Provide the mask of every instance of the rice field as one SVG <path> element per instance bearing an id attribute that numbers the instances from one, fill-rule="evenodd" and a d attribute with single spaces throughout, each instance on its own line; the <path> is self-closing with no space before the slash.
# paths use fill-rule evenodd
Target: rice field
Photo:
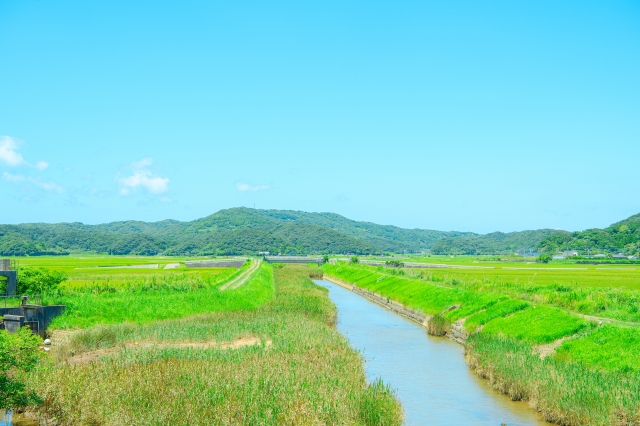
<path id="1" fill-rule="evenodd" d="M 520 284 L 535 285 L 560 285 L 601 288 L 618 288 L 626 290 L 640 290 L 640 264 L 600 265 L 561 263 L 540 264 L 533 262 L 517 261 L 505 261 L 479 260 L 475 257 L 463 257 L 434 256 L 430 257 L 416 257 L 401 259 L 407 262 L 447 265 L 447 268 L 407 269 L 408 274 L 429 273 L 434 279 L 446 281 L 451 280 L 469 281 L 484 281 L 501 282 L 516 285 Z"/>

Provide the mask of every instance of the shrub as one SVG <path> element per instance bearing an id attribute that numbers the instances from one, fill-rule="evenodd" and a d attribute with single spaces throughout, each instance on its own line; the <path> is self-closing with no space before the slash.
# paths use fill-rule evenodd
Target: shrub
<path id="1" fill-rule="evenodd" d="M 544 254 L 539 255 L 535 262 L 541 263 L 545 263 L 545 264 L 549 263 L 552 259 L 552 256 L 548 254 Z"/>
<path id="2" fill-rule="evenodd" d="M 44 353 L 39 347 L 41 340 L 37 335 L 32 334 L 31 330 L 27 327 L 24 327 L 16 333 L 9 333 L 4 330 L 0 330 L 0 409 L 8 409 L 35 404 L 40 402 L 38 396 L 33 392 L 26 391 L 24 384 L 12 374 L 18 371 L 28 372 L 35 368 Z"/>
<path id="3" fill-rule="evenodd" d="M 60 283 L 61 283 L 67 279 L 67 275 L 63 272 L 53 271 L 43 268 L 21 268 L 18 273 L 18 292 L 22 294 L 35 294 L 52 293 L 56 291 Z"/>

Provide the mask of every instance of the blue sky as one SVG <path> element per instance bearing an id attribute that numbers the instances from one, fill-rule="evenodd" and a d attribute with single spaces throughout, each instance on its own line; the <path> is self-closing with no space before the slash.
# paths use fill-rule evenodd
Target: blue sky
<path id="1" fill-rule="evenodd" d="M 120 220 L 198 219 L 220 209 L 238 206 L 336 212 L 354 219 L 407 227 L 484 232 L 544 228 L 580 229 L 605 226 L 640 211 L 640 4 L 636 1 L 513 1 L 279 2 L 0 0 L 0 165 L 1 223 L 80 221 L 88 224 Z"/>

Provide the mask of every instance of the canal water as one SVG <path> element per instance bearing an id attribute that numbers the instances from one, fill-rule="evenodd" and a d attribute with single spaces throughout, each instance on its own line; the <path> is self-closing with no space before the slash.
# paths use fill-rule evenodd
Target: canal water
<path id="1" fill-rule="evenodd" d="M 462 346 L 448 339 L 428 336 L 426 329 L 352 292 L 325 280 L 315 280 L 316 283 L 329 289 L 329 296 L 338 309 L 338 329 L 364 357 L 367 377 L 370 382 L 379 378 L 394 389 L 403 406 L 407 425 L 550 425 L 525 403 L 513 401 L 508 397 L 492 389 L 487 380 L 478 378 L 465 363 Z"/>
<path id="2" fill-rule="evenodd" d="M 5 410 L 0 410 L 0 426 L 38 426 L 38 421 L 33 419 L 28 418 L 22 415 L 4 411 Z"/>

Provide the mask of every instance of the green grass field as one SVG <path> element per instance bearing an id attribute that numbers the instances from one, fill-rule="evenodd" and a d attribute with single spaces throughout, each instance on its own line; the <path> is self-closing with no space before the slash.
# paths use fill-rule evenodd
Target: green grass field
<path id="1" fill-rule="evenodd" d="M 640 290 L 640 265 L 633 264 L 625 265 L 594 265 L 563 263 L 540 264 L 532 262 L 525 262 L 520 258 L 514 258 L 510 261 L 491 261 L 479 260 L 475 257 L 467 256 L 452 257 L 446 256 L 398 258 L 402 261 L 420 263 L 443 264 L 451 267 L 440 269 L 433 268 L 427 269 L 407 269 L 407 273 L 429 273 L 436 280 L 443 281 L 458 280 L 468 282 L 482 282 L 486 281 L 545 286 L 550 285 L 564 285 L 568 286 L 617 288 L 631 290 Z M 389 259 L 381 258 L 378 261 L 384 261 Z"/>
<path id="2" fill-rule="evenodd" d="M 42 298 L 49 304 L 66 304 L 66 311 L 51 322 L 50 329 L 63 329 L 84 328 L 101 324 L 116 324 L 126 322 L 137 324 L 146 324 L 159 320 L 219 311 L 252 309 L 264 303 L 273 296 L 273 290 L 267 286 L 242 286 L 235 290 L 220 291 L 218 287 L 225 282 L 239 274 L 243 270 L 229 269 L 221 273 L 209 274 L 205 271 L 197 274 L 183 275 L 177 272 L 161 277 L 132 282 L 126 285 L 119 284 L 115 287 L 101 287 L 89 286 L 68 288 L 59 295 L 53 295 Z M 251 279 L 257 280 L 268 280 L 266 266 L 261 266 Z"/>

